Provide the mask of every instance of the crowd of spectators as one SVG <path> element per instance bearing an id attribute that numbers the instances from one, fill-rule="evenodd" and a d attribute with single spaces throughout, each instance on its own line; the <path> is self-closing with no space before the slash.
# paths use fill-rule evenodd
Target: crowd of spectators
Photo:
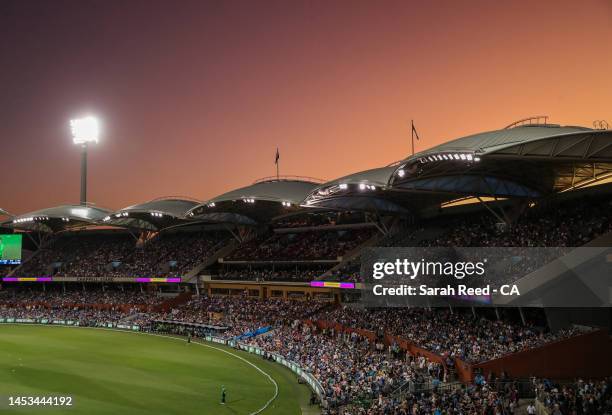
<path id="1" fill-rule="evenodd" d="M 47 320 L 50 321 L 59 320 L 77 322 L 79 326 L 107 326 L 110 324 L 120 324 L 123 322 L 128 323 L 128 318 L 133 314 L 124 311 L 111 309 L 79 308 L 49 308 L 38 306 L 32 306 L 24 308 L 0 308 L 0 318 L 5 319 L 11 318 L 16 319 Z M 135 325 L 147 323 L 149 320 L 135 319 L 129 318 L 129 325 Z"/>
<path id="2" fill-rule="evenodd" d="M 476 363 L 501 357 L 507 354 L 514 353 L 580 334 L 579 329 L 571 328 L 553 333 L 534 324 L 522 324 L 503 319 L 490 319 L 483 316 L 475 316 L 465 310 L 406 308 L 367 309 L 347 306 L 331 309 L 325 303 L 311 300 L 301 300 L 249 297 L 245 295 L 223 296 L 202 296 L 191 298 L 193 299 L 168 311 L 149 315 L 151 319 L 222 325 L 230 328 L 226 336 L 233 337 L 268 326 L 283 326 L 308 317 L 337 323 L 344 326 L 369 330 L 380 336 L 388 334 L 406 339 L 425 349 L 445 357 L 462 359 L 467 362 Z M 18 290 L 6 289 L 0 292 L 0 304 L 5 308 L 24 308 L 35 306 L 50 309 L 72 309 L 103 308 L 153 312 L 154 306 L 162 304 L 162 299 L 154 292 L 144 292 L 139 290 L 99 289 L 73 289 L 66 291 L 56 289 L 47 291 L 23 289 Z"/>
<path id="3" fill-rule="evenodd" d="M 34 256 L 15 272 L 15 276 L 44 276 L 53 275 L 65 277 L 90 278 L 113 277 L 169 277 L 182 276 L 196 265 L 212 254 L 223 245 L 225 240 L 223 236 L 211 233 L 182 232 L 180 233 L 159 235 L 148 241 L 137 240 L 125 233 L 104 233 L 76 235 L 61 237 L 48 246 L 40 249 Z"/>
<path id="4" fill-rule="evenodd" d="M 372 229 L 357 229 L 353 230 L 327 230 L 293 233 L 277 233 L 270 237 L 257 238 L 242 245 L 225 259 L 229 260 L 252 261 L 297 261 L 336 260 L 344 254 L 363 243 L 373 235 Z"/>
<path id="5" fill-rule="evenodd" d="M 23 307 L 34 304 L 43 305 L 49 308 L 58 308 L 85 307 L 95 305 L 114 306 L 127 305 L 131 307 L 136 306 L 152 306 L 160 304 L 164 299 L 154 292 L 142 291 L 138 289 L 126 289 L 122 290 L 117 288 L 95 287 L 91 286 L 85 290 L 81 287 L 74 287 L 65 291 L 60 289 L 39 290 L 25 289 L 6 289 L 0 292 L 0 298 L 1 304 L 11 307 Z"/>
<path id="6" fill-rule="evenodd" d="M 578 379 L 573 382 L 562 384 L 545 379 L 533 379 L 533 385 L 538 399 L 547 409 L 550 415 L 593 415 L 612 414 L 612 377 L 601 380 L 588 380 Z"/>
<path id="7" fill-rule="evenodd" d="M 361 266 L 360 259 L 358 258 L 355 260 L 348 261 L 342 264 L 336 269 L 331 270 L 326 274 L 324 279 L 331 281 L 354 282 L 362 282 L 361 275 Z"/>
<path id="8" fill-rule="evenodd" d="M 463 215 L 446 218 L 437 218 L 433 221 L 420 223 L 415 226 L 407 226 L 381 240 L 377 246 L 386 247 L 494 247 L 515 248 L 515 252 L 499 251 L 506 261 L 510 258 L 514 261 L 496 273 L 495 282 L 513 281 L 549 262 L 567 253 L 571 247 L 579 247 L 601 235 L 612 231 L 612 201 L 607 197 L 602 198 L 573 200 L 560 203 L 529 208 L 511 225 L 500 224 L 500 220 L 491 214 L 481 214 Z M 333 273 L 326 279 L 348 281 L 362 281 L 359 261 L 352 261 Z M 558 248 L 554 250 L 531 252 L 529 257 L 526 248 L 539 247 Z M 493 261 L 501 266 L 503 261 Z M 493 251 L 486 254 L 493 255 Z"/>
<path id="9" fill-rule="evenodd" d="M 162 304 L 164 299 L 153 292 L 142 292 L 136 289 L 123 291 L 118 289 L 93 289 L 83 290 L 73 286 L 70 290 L 49 289 L 45 291 L 26 289 L 5 289 L 0 292 L 0 307 L 7 315 L 24 312 L 33 313 L 37 316 L 62 316 L 66 313 L 92 312 L 103 311 L 117 312 L 117 316 L 126 317 L 130 315 L 135 316 L 142 322 L 157 320 L 172 321 L 184 323 L 207 324 L 228 328 L 221 334 L 228 339 L 262 328 L 288 324 L 311 316 L 326 306 L 326 302 L 284 299 L 280 298 L 264 300 L 256 297 L 249 297 L 245 295 L 231 296 L 195 296 L 183 304 L 179 304 L 166 312 L 154 307 Z"/>
<path id="10" fill-rule="evenodd" d="M 495 320 L 458 310 L 453 312 L 447 309 L 363 309 L 348 307 L 330 309 L 329 305 L 315 301 L 280 299 L 262 299 L 245 295 L 223 296 L 196 296 L 166 312 L 143 312 L 135 306 L 159 304 L 160 299 L 153 293 L 143 293 L 138 290 L 102 289 L 78 290 L 75 285 L 71 291 L 56 290 L 6 289 L 0 291 L 0 318 L 73 321 L 82 326 L 136 325 L 145 330 L 156 330 L 158 321 L 186 323 L 183 333 L 191 332 L 188 324 L 205 324 L 221 328 L 219 336 L 229 340 L 240 336 L 247 343 L 295 362 L 315 377 L 323 387 L 327 405 L 325 412 L 331 414 L 384 415 L 483 414 L 514 414 L 518 400 L 518 393 L 512 382 L 493 383 L 482 379 L 469 386 L 453 388 L 442 387 L 450 378 L 454 356 L 473 364 L 579 334 L 572 329 L 552 334 L 532 324 L 515 324 L 503 319 Z M 534 380 L 533 387 L 552 415 L 581 414 L 588 415 L 603 414 L 611 408 L 610 381 L 578 381 L 573 384 L 560 385 L 544 380 Z M 385 334 L 395 335 L 443 357 L 441 364 L 401 350 L 397 344 L 385 345 L 382 340 Z M 350 328 L 365 329 L 374 333 L 370 338 L 350 330 L 320 329 L 308 322 L 315 320 L 327 320 Z M 262 328 L 271 328 L 267 334 L 251 337 L 243 336 Z M 401 385 L 402 395 L 394 394 Z"/>
<path id="11" fill-rule="evenodd" d="M 84 238 L 73 236 L 65 236 L 59 238 L 50 245 L 41 248 L 32 255 L 18 270 L 19 276 L 30 277 L 35 277 L 39 276 L 50 275 L 54 273 L 55 264 L 62 263 L 82 251 L 87 251 L 97 246 L 92 238 Z"/>
<path id="12" fill-rule="evenodd" d="M 298 269 L 284 270 L 264 268 L 262 269 L 251 269 L 245 268 L 243 269 L 235 269 L 221 272 L 213 276 L 213 279 L 221 280 L 254 281 L 260 282 L 269 281 L 307 282 L 317 279 L 327 271 L 324 269 L 315 270 L 311 269 Z"/>
<path id="13" fill-rule="evenodd" d="M 356 327 L 371 330 L 378 333 L 386 333 L 404 338 L 431 352 L 452 358 L 457 357 L 467 362 L 476 363 L 497 358 L 507 354 L 514 353 L 580 334 L 579 330 L 572 328 L 553 333 L 532 325 L 515 324 L 502 319 L 494 320 L 483 317 L 476 317 L 464 310 L 456 310 L 452 312 L 447 309 L 398 308 L 368 309 L 349 307 L 343 307 L 323 312 L 318 318 L 339 323 L 348 327 Z"/>
<path id="14" fill-rule="evenodd" d="M 281 299 L 262 299 L 240 295 L 241 296 L 207 296 L 193 297 L 190 301 L 167 312 L 153 315 L 152 319 L 187 323 L 208 324 L 228 327 L 229 329 L 221 334 L 226 338 L 232 338 L 262 328 L 290 324 L 295 321 L 308 317 L 326 306 L 322 302 Z"/>
<path id="15" fill-rule="evenodd" d="M 511 415 L 517 414 L 519 406 L 519 395 L 516 385 L 512 382 L 504 382 L 497 384 L 474 384 L 446 390 L 436 390 L 425 393 L 409 393 L 400 397 L 385 398 L 381 397 L 368 408 L 360 408 L 341 414 L 345 415 L 383 415 Z"/>
<path id="16" fill-rule="evenodd" d="M 422 356 L 413 356 L 389 350 L 381 341 L 372 341 L 353 332 L 342 332 L 331 329 L 319 330 L 312 326 L 297 321 L 292 324 L 279 327 L 270 335 L 263 335 L 250 339 L 249 344 L 256 346 L 268 353 L 278 354 L 296 363 L 315 377 L 324 389 L 329 411 L 333 414 L 339 406 L 350 404 L 356 400 L 371 400 L 390 393 L 407 382 L 411 383 L 413 389 L 441 381 L 444 376 L 444 372 L 439 364 L 429 361 Z"/>
<path id="17" fill-rule="evenodd" d="M 442 246 L 477 247 L 576 247 L 581 246 L 604 233 L 612 231 L 612 202 L 607 198 L 601 199 L 583 199 L 566 202 L 543 207 L 535 206 L 529 209 L 511 226 L 499 228 L 499 221 L 492 215 L 482 215 L 458 218 L 447 224 L 445 233 L 439 237 L 431 240 L 421 241 L 419 245 L 435 247 Z"/>

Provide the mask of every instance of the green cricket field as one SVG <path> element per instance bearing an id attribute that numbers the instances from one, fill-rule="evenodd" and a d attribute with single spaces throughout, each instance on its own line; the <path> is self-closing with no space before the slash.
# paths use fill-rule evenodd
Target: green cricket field
<path id="1" fill-rule="evenodd" d="M 0 332 L 0 413 L 31 414 L 152 414 L 175 414 L 222 415 L 252 414 L 265 407 L 260 413 L 264 415 L 294 415 L 318 413 L 307 405 L 310 393 L 307 387 L 298 383 L 294 374 L 284 367 L 255 355 L 210 343 L 193 342 L 189 345 L 186 340 L 121 331 L 73 327 L 1 324 Z M 48 406 L 10 405 L 9 398 L 50 397 L 72 397 L 72 406 Z M 221 386 L 227 390 L 226 405 L 220 405 Z"/>

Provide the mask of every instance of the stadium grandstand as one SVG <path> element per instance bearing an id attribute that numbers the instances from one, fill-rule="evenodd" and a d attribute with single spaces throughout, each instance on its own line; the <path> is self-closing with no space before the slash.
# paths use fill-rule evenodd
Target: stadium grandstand
<path id="1" fill-rule="evenodd" d="M 609 281 L 602 283 L 589 308 L 519 306 L 499 297 L 484 305 L 474 299 L 448 299 L 445 307 L 409 308 L 370 308 L 361 301 L 365 282 L 361 256 L 371 248 L 400 247 L 541 247 L 564 248 L 565 260 L 579 247 L 601 248 L 612 265 L 612 131 L 551 124 L 539 118 L 514 123 L 503 129 L 456 139 L 390 164 L 328 181 L 296 176 L 269 177 L 202 202 L 188 197 L 165 197 L 113 211 L 92 205 L 63 205 L 15 215 L 0 210 L 2 235 L 23 235 L 22 263 L 1 265 L 0 320 L 34 323 L 69 322 L 82 326 L 107 327 L 176 335 L 189 335 L 251 352 L 289 367 L 312 389 L 312 401 L 323 414 L 399 415 L 414 414 L 520 414 L 533 401 L 541 414 L 612 414 L 612 317 Z M 562 270 L 527 269 L 517 283 L 526 296 L 538 296 L 553 284 L 568 288 L 574 297 L 591 294 L 592 287 L 568 285 Z"/>

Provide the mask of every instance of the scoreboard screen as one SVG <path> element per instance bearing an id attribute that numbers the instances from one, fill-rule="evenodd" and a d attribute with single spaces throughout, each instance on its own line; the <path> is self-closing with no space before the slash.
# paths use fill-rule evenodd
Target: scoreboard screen
<path id="1" fill-rule="evenodd" d="M 21 264 L 22 246 L 22 235 L 14 234 L 0 234 L 0 265 L 16 265 Z"/>

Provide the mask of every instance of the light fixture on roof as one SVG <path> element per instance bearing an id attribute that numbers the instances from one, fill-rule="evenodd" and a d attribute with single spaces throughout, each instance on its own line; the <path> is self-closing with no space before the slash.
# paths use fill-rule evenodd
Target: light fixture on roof
<path id="1" fill-rule="evenodd" d="M 348 188 L 348 184 L 344 183 L 341 183 L 339 186 L 340 189 L 345 190 Z"/>
<path id="2" fill-rule="evenodd" d="M 400 178 L 405 176 L 405 170 L 403 169 L 399 169 L 397 172 L 397 174 Z"/>
<path id="3" fill-rule="evenodd" d="M 83 208 L 71 208 L 70 211 L 73 216 L 87 217 L 88 212 L 87 209 Z"/>
<path id="4" fill-rule="evenodd" d="M 359 189 L 361 190 L 365 190 L 366 189 L 366 185 L 364 183 L 360 183 L 359 185 Z"/>

